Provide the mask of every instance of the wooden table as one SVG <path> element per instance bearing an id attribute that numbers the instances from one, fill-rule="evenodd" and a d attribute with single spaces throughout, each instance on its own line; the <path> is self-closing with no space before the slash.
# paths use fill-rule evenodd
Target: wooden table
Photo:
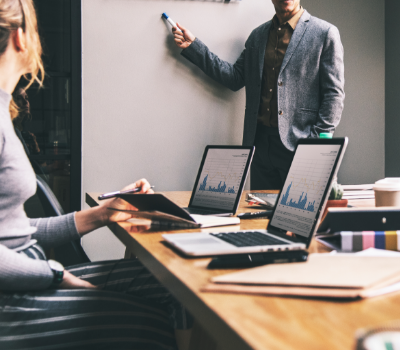
<path id="1" fill-rule="evenodd" d="M 127 246 L 127 257 L 134 253 L 141 261 L 185 306 L 195 317 L 198 322 L 218 344 L 218 350 L 253 349 L 309 349 L 354 349 L 356 329 L 376 326 L 388 321 L 400 319 L 400 293 L 361 301 L 344 302 L 308 299 L 209 293 L 200 292 L 200 288 L 206 284 L 212 276 L 221 275 L 235 270 L 207 270 L 206 267 L 211 258 L 188 259 L 181 256 L 164 244 L 161 235 L 166 232 L 151 230 L 139 232 L 136 223 L 126 222 L 109 226 L 110 230 Z M 265 229 L 269 220 L 264 219 L 242 220 L 240 229 Z M 191 192 L 166 192 L 165 195 L 181 206 L 187 206 Z M 228 226 L 216 228 L 199 230 L 185 230 L 185 232 L 201 232 L 237 230 L 239 226 Z M 309 248 L 310 252 L 327 252 L 327 248 L 314 240 Z M 91 206 L 96 206 L 98 193 L 88 193 L 85 201 Z M 252 211 L 242 199 L 238 212 Z"/>

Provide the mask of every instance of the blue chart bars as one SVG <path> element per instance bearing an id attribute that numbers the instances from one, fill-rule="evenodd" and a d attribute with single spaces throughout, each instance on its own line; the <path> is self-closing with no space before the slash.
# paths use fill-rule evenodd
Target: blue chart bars
<path id="1" fill-rule="evenodd" d="M 220 192 L 218 193 L 230 193 L 235 194 L 234 186 L 230 188 L 230 187 L 227 188 L 229 189 L 225 192 L 227 186 L 225 182 L 221 186 L 222 181 L 220 181 L 217 188 L 215 187 L 208 186 L 208 190 L 206 187 L 207 185 L 208 173 L 204 178 L 202 183 L 199 187 L 199 191 Z"/>
<path id="2" fill-rule="evenodd" d="M 299 198 L 297 203 L 291 199 L 290 199 L 289 203 L 288 200 L 290 191 L 292 184 L 291 182 L 290 184 L 287 188 L 286 194 L 282 196 L 281 203 L 283 205 L 312 212 L 314 212 L 315 206 L 315 199 L 313 203 L 309 202 L 307 206 L 307 192 L 305 195 L 303 199 L 304 191 Z"/>

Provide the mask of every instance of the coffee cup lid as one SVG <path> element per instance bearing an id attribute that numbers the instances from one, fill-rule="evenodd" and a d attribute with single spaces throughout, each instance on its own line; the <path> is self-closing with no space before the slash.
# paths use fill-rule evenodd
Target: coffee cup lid
<path id="1" fill-rule="evenodd" d="M 374 186 L 373 185 L 373 190 L 378 191 L 400 191 L 400 182 L 376 182 Z"/>
<path id="2" fill-rule="evenodd" d="M 376 183 L 400 183 L 400 178 L 398 177 L 388 177 L 383 179 L 382 179 L 375 182 Z"/>

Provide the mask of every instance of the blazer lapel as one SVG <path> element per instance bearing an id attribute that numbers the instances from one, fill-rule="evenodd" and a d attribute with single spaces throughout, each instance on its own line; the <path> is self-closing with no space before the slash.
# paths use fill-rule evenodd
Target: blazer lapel
<path id="1" fill-rule="evenodd" d="M 258 51 L 259 77 L 261 79 L 264 66 L 264 62 L 266 46 L 268 41 L 269 33 L 272 22 L 273 21 L 268 21 L 270 22 L 267 22 L 263 31 L 261 35 L 261 37 L 259 41 Z"/>
<path id="2" fill-rule="evenodd" d="M 284 70 L 295 51 L 301 40 L 307 28 L 308 23 L 311 16 L 306 10 L 305 10 L 298 23 L 294 31 L 287 50 L 283 60 L 280 73 Z"/>

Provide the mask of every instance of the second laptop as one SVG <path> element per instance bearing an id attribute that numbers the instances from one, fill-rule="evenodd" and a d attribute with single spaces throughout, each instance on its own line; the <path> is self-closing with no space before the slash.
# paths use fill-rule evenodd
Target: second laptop
<path id="1" fill-rule="evenodd" d="M 255 147 L 237 146 L 212 146 L 208 145 L 205 149 L 198 173 L 196 179 L 189 204 L 189 206 L 184 209 L 191 214 L 222 216 L 230 216 L 236 213 L 254 153 Z"/>

